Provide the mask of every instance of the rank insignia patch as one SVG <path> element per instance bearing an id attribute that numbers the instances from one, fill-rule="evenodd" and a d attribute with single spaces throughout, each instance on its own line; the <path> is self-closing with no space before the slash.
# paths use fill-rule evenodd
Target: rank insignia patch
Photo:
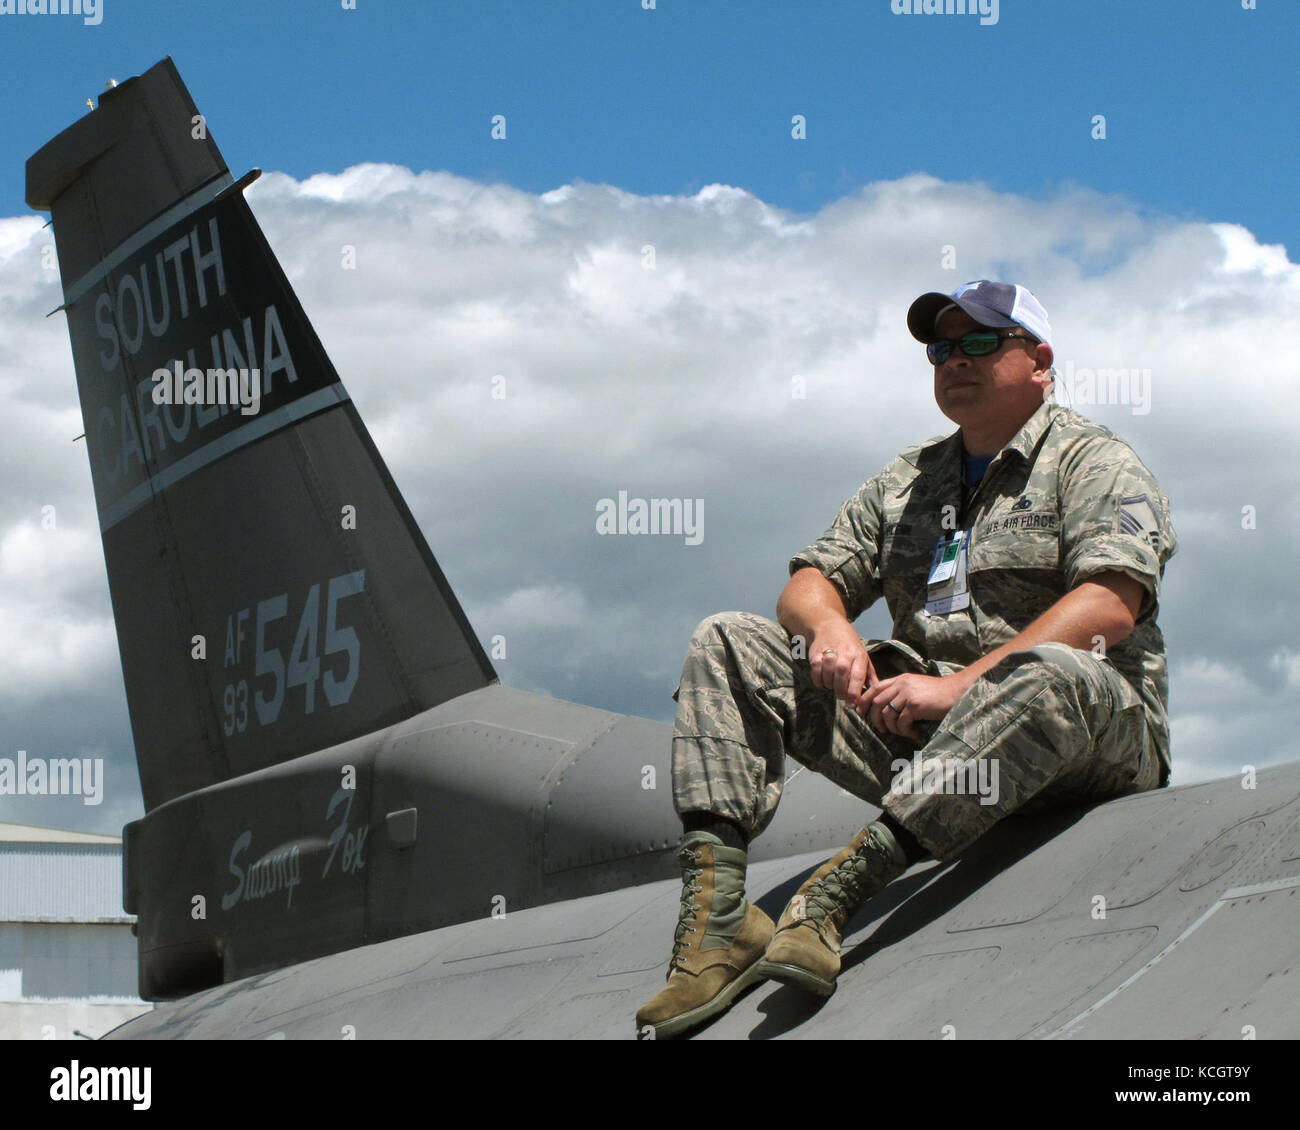
<path id="1" fill-rule="evenodd" d="M 1134 497 L 1123 499 L 1120 504 L 1118 518 L 1118 527 L 1122 532 L 1144 539 L 1158 553 L 1160 546 L 1159 522 L 1155 509 L 1146 494 Z"/>

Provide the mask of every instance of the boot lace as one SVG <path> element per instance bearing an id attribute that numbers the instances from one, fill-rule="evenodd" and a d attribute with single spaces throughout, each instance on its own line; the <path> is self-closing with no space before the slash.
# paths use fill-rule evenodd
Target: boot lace
<path id="1" fill-rule="evenodd" d="M 841 928 L 849 913 L 861 899 L 865 888 L 873 877 L 872 860 L 862 854 L 860 849 L 816 883 L 806 894 L 805 919 L 819 929 L 828 921 Z"/>
<path id="2" fill-rule="evenodd" d="M 683 848 L 679 853 L 679 859 L 684 869 L 683 888 L 679 910 L 679 920 L 675 929 L 672 955 L 669 964 L 669 971 L 683 964 L 685 959 L 681 951 L 689 945 L 686 934 L 696 932 L 696 927 L 689 925 L 700 905 L 694 901 L 694 895 L 704 889 L 694 881 L 703 874 L 703 868 L 692 868 L 689 864 L 700 862 L 702 853 L 689 848 Z"/>

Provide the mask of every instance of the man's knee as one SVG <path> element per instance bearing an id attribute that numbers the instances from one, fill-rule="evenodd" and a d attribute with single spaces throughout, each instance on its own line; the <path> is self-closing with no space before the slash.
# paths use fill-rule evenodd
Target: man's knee
<path id="1" fill-rule="evenodd" d="M 746 621 L 750 614 L 734 611 L 714 613 L 700 621 L 692 635 L 692 641 L 707 645 L 719 638 L 726 639 L 746 632 L 750 628 Z"/>
<path id="2" fill-rule="evenodd" d="M 1068 671 L 1091 671 L 1100 663 L 1100 659 L 1092 653 L 1060 642 L 1042 642 L 1011 653 L 1007 658 L 1009 662 L 1018 660 L 1020 663 L 1033 662 L 1056 666 Z"/>
<path id="3" fill-rule="evenodd" d="M 739 676 L 742 682 L 787 678 L 791 656 L 790 642 L 784 630 L 774 621 L 747 612 L 720 612 L 707 617 L 698 624 L 693 633 L 686 654 L 681 682 L 672 697 L 679 702 L 682 689 L 686 684 L 713 684 Z"/>
<path id="4" fill-rule="evenodd" d="M 1045 685 L 1076 688 L 1087 687 L 1098 691 L 1107 681 L 1107 670 L 1100 659 L 1092 653 L 1057 642 L 1043 642 L 1012 653 L 986 674 L 998 682 L 1009 674 L 1031 675 Z"/>
<path id="5" fill-rule="evenodd" d="M 692 641 L 706 646 L 720 639 L 729 641 L 758 636 L 765 638 L 772 636 L 774 630 L 783 634 L 783 630 L 774 622 L 751 613 L 735 611 L 714 613 L 700 621 L 693 632 Z"/>
<path id="6" fill-rule="evenodd" d="M 726 666 L 747 670 L 787 669 L 792 657 L 791 641 L 784 629 L 775 621 L 747 612 L 720 612 L 707 617 L 698 624 L 693 634 L 688 652 L 688 664 L 692 655 L 702 657 L 702 652 L 724 661 Z"/>

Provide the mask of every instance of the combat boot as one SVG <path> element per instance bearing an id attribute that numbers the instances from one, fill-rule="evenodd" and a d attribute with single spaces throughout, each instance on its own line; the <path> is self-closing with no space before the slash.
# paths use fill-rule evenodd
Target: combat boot
<path id="1" fill-rule="evenodd" d="M 775 929 L 769 916 L 743 899 L 747 852 L 724 846 L 721 840 L 709 833 L 697 832 L 684 835 L 678 855 L 683 867 L 683 891 L 665 988 L 635 1014 L 638 1033 L 651 1026 L 655 1038 L 672 1038 L 724 1011 L 742 990 L 761 979 L 755 970 Z"/>
<path id="2" fill-rule="evenodd" d="M 841 965 L 840 954 L 843 927 L 850 916 L 870 897 L 907 870 L 906 856 L 889 831 L 877 822 L 861 830 L 849 845 L 821 867 L 804 883 L 782 913 L 773 938 L 759 967 L 760 975 L 825 997 L 833 992 Z"/>

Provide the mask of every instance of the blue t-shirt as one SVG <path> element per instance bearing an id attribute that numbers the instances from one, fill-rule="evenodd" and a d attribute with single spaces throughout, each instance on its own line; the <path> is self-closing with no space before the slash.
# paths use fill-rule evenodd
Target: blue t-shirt
<path id="1" fill-rule="evenodd" d="M 965 458 L 967 481 L 968 487 L 974 487 L 983 477 L 994 456 L 977 457 L 966 454 Z"/>

